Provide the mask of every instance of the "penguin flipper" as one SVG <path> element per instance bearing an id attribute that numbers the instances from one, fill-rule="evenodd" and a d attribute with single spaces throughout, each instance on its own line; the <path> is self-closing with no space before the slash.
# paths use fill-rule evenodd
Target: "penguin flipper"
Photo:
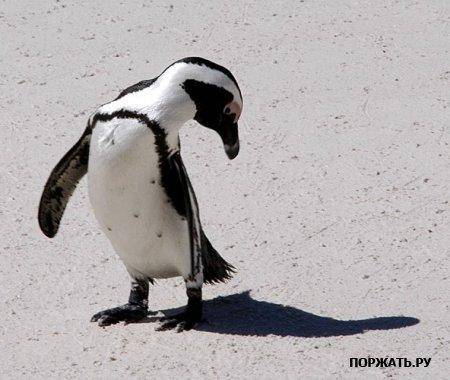
<path id="1" fill-rule="evenodd" d="M 192 278 L 196 277 L 200 270 L 202 246 L 203 242 L 202 235 L 202 231 L 197 200 L 179 152 L 176 152 L 172 157 L 172 163 L 177 172 L 182 188 L 182 194 L 184 199 L 185 213 L 187 219 L 189 231 L 190 241 L 191 265 L 191 274 Z"/>
<path id="2" fill-rule="evenodd" d="M 82 136 L 77 142 L 63 157 L 52 171 L 45 185 L 40 201 L 38 215 L 39 225 L 42 231 L 46 236 L 51 238 L 55 236 L 58 230 L 61 219 L 67 204 L 77 185 L 83 176 L 87 173 L 91 132 L 89 124 Z"/>
<path id="3" fill-rule="evenodd" d="M 203 282 L 210 284 L 225 282 L 230 279 L 235 271 L 234 266 L 225 261 L 215 249 L 210 242 L 204 232 L 200 221 L 198 205 L 193 188 L 188 177 L 181 158 L 178 152 L 174 158 L 175 162 L 183 189 L 186 207 L 186 216 L 188 221 L 191 238 L 191 255 L 196 254 L 192 250 L 201 253 L 201 259 L 203 270 Z"/>

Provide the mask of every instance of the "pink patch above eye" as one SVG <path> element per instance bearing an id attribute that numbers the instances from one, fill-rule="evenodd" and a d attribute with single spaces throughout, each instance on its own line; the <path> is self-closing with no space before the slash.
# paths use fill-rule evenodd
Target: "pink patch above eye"
<path id="1" fill-rule="evenodd" d="M 241 113 L 241 109 L 238 103 L 234 101 L 230 103 L 226 106 L 230 108 L 230 113 L 236 115 L 234 120 L 236 123 L 239 118 Z"/>

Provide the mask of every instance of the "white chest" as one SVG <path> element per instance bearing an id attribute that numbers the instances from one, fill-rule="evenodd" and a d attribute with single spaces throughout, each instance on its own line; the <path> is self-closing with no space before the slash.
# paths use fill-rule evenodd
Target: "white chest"
<path id="1" fill-rule="evenodd" d="M 94 129 L 91 140 L 88 175 L 89 194 L 96 218 L 130 273 L 157 278 L 184 275 L 190 266 L 190 258 L 187 222 L 175 212 L 160 182 L 159 157 L 156 150 L 154 136 L 151 130 L 137 120 L 115 119 L 107 122 L 98 122 Z"/>

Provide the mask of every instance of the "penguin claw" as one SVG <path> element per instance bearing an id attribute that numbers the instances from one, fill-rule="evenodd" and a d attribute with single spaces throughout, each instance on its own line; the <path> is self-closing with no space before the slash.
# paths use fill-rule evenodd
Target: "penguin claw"
<path id="1" fill-rule="evenodd" d="M 148 311 L 146 307 L 140 305 L 130 304 L 126 304 L 121 306 L 105 310 L 97 313 L 91 318 L 91 322 L 97 322 L 99 326 L 103 327 L 118 323 L 122 321 L 129 323 L 136 322 L 146 317 L 148 313 Z"/>
<path id="2" fill-rule="evenodd" d="M 190 330 L 196 326 L 200 322 L 201 318 L 199 318 L 187 313 L 183 313 L 178 315 L 161 317 L 160 320 L 161 324 L 154 330 L 159 331 L 165 331 L 174 329 L 177 333 Z"/>
<path id="3" fill-rule="evenodd" d="M 117 319 L 107 315 L 102 315 L 97 321 L 99 326 L 103 327 L 105 326 L 107 326 L 121 322 Z"/>

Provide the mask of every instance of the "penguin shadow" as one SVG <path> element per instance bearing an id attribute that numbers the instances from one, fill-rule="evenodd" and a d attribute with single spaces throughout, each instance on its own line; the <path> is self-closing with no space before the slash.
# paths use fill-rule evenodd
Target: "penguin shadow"
<path id="1" fill-rule="evenodd" d="M 252 299 L 249 291 L 204 301 L 204 316 L 205 320 L 194 329 L 201 331 L 244 336 L 265 336 L 270 335 L 300 337 L 308 338 L 340 336 L 360 334 L 372 330 L 386 330 L 397 329 L 415 325 L 421 321 L 417 318 L 401 316 L 380 317 L 358 320 L 339 320 L 310 313 L 290 306 L 286 306 L 265 301 L 260 301 Z M 161 310 L 166 315 L 170 315 L 183 310 L 178 308 L 174 309 Z"/>

